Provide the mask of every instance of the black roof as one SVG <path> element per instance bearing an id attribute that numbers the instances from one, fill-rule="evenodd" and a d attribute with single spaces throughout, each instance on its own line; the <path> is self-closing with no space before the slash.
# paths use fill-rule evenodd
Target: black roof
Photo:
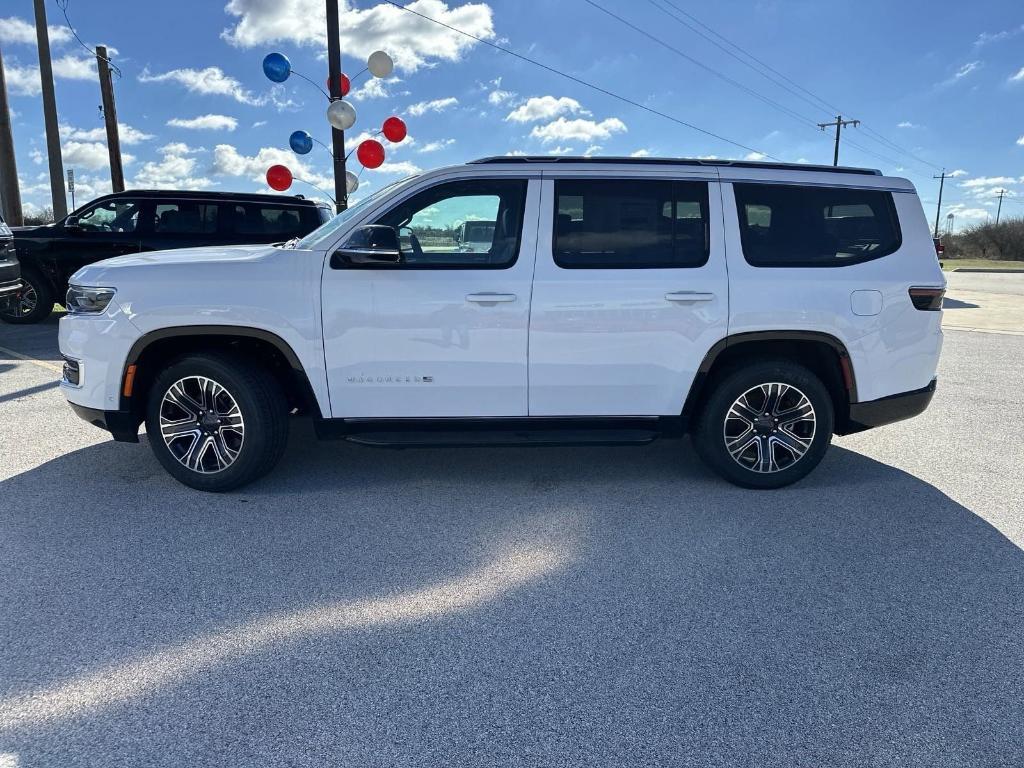
<path id="1" fill-rule="evenodd" d="M 316 201 L 307 199 L 300 195 L 288 195 L 242 192 L 179 190 L 155 189 L 131 189 L 102 196 L 96 199 L 104 199 L 129 196 L 159 199 L 207 199 L 231 201 L 288 203 L 298 205 L 325 205 Z"/>
<path id="2" fill-rule="evenodd" d="M 834 166 L 793 163 L 685 158 L 627 157 L 591 157 L 555 156 L 522 156 L 492 156 L 469 161 L 473 164 L 567 163 L 578 164 L 639 164 L 652 165 L 726 167 L 825 172 L 867 175 L 882 175 L 880 170 L 842 166 Z"/>

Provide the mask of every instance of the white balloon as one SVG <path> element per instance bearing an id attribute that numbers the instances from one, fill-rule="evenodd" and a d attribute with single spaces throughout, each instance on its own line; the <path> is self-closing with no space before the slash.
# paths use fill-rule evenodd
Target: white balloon
<path id="1" fill-rule="evenodd" d="M 352 127 L 356 121 L 356 112 L 353 106 L 349 102 L 342 100 L 334 100 L 329 106 L 327 110 L 327 118 L 329 123 L 335 128 L 339 130 L 347 130 Z"/>
<path id="2" fill-rule="evenodd" d="M 374 77 L 379 78 L 385 78 L 392 74 L 394 67 L 394 63 L 391 57 L 385 51 L 375 51 L 369 57 L 367 63 L 367 68 Z"/>
<path id="3" fill-rule="evenodd" d="M 348 194 L 353 194 L 359 188 L 359 180 L 357 176 L 350 171 L 346 171 L 346 189 Z"/>

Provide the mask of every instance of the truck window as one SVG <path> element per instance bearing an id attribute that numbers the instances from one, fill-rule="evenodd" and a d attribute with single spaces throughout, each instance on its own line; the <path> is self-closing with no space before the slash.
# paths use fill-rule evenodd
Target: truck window
<path id="1" fill-rule="evenodd" d="M 879 190 L 750 183 L 734 183 L 743 252 L 747 262 L 756 267 L 829 267 L 860 263 L 894 253 L 901 245 L 901 234 L 891 192 Z"/>
<path id="2" fill-rule="evenodd" d="M 170 203 L 156 203 L 154 210 L 154 232 L 162 234 L 210 234 L 217 232 L 217 218 L 218 206 L 214 203 L 206 203 L 185 201 Z"/>
<path id="3" fill-rule="evenodd" d="M 567 179 L 555 181 L 555 211 L 553 251 L 555 263 L 564 268 L 599 268 L 610 269 L 699 267 L 707 262 L 709 250 L 708 231 L 708 185 L 704 182 L 657 180 L 593 179 L 582 180 Z"/>

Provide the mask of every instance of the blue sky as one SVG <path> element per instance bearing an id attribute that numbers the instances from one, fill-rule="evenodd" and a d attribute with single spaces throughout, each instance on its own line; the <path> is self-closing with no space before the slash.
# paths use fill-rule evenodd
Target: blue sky
<path id="1" fill-rule="evenodd" d="M 812 125 L 835 117 L 831 105 L 864 123 L 845 132 L 841 163 L 874 167 L 912 179 L 933 217 L 939 167 L 956 174 L 946 187 L 943 217 L 953 211 L 957 228 L 994 216 L 996 190 L 1009 190 L 1002 215 L 1024 215 L 1024 10 L 1018 0 L 991 0 L 965 4 L 861 0 L 856 3 L 659 0 L 490 0 L 483 2 L 416 0 L 409 7 L 752 149 L 786 161 L 831 163 L 832 139 Z M 123 75 L 115 84 L 129 186 L 263 190 L 266 167 L 282 161 L 300 176 L 330 189 L 328 153 L 320 148 L 299 159 L 287 149 L 289 132 L 302 128 L 329 144 L 325 97 L 296 77 L 277 87 L 265 79 L 260 66 L 264 54 L 275 49 L 288 55 L 295 69 L 321 84 L 326 74 L 322 0 L 179 0 L 169 4 L 128 0 L 68 0 L 68 16 L 87 44 L 108 44 Z M 362 194 L 407 173 L 493 154 L 532 153 L 745 157 L 749 152 L 579 85 L 385 4 L 342 1 L 343 69 L 355 74 L 375 48 L 391 52 L 398 67 L 389 80 L 357 79 L 351 96 L 359 118 L 349 137 L 377 131 L 384 118 L 395 113 L 408 122 L 410 141 L 390 147 L 384 167 L 361 174 Z M 70 35 L 56 0 L 47 0 L 66 167 L 77 171 L 77 204 L 110 188 L 96 74 L 90 56 Z M 0 28 L 24 200 L 30 208 L 49 204 L 31 0 L 4 0 Z M 786 77 L 784 89 L 737 59 L 750 53 Z M 674 52 L 594 7 L 595 3 L 678 50 Z M 734 57 L 709 42 L 716 32 L 735 45 Z M 317 195 L 298 183 L 292 191 Z"/>

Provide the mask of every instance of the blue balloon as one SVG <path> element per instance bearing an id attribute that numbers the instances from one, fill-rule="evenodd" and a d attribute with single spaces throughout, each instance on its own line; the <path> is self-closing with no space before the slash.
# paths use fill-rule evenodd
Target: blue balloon
<path id="1" fill-rule="evenodd" d="M 274 52 L 267 55 L 262 62 L 263 70 L 267 78 L 273 82 L 280 83 L 288 79 L 291 73 L 291 67 L 289 59 L 283 54 L 278 52 Z"/>
<path id="2" fill-rule="evenodd" d="M 291 149 L 297 154 L 303 155 L 309 153 L 313 147 L 313 140 L 311 136 L 308 132 L 301 130 L 297 130 L 290 135 L 289 142 Z"/>

